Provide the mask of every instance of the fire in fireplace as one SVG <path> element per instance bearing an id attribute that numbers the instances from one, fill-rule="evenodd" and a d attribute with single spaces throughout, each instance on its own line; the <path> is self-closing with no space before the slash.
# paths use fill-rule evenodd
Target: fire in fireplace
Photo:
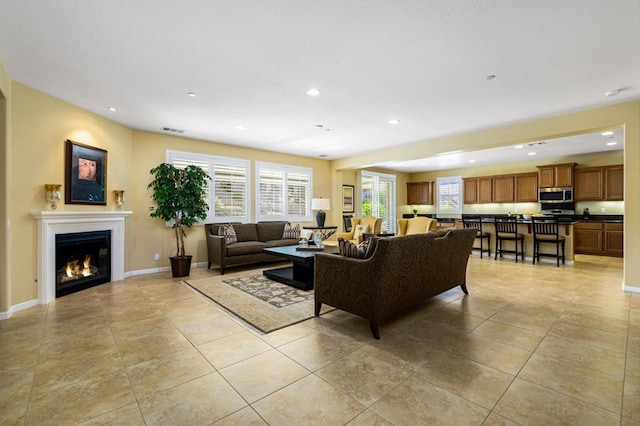
<path id="1" fill-rule="evenodd" d="M 56 243 L 55 247 L 56 255 L 56 298 L 111 281 L 111 231 L 100 231 L 60 234 L 56 234 Z"/>

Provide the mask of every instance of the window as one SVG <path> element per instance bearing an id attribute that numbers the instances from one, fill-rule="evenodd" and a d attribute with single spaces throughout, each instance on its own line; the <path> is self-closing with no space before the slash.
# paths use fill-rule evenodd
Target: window
<path id="1" fill-rule="evenodd" d="M 311 205 L 312 169 L 269 163 L 256 162 L 257 214 L 257 220 L 285 220 L 293 222 L 303 222 L 312 220 L 310 205 Z"/>
<path id="2" fill-rule="evenodd" d="M 209 206 L 208 216 L 205 222 L 249 222 L 249 216 L 249 161 L 245 160 L 211 156 L 193 153 L 174 151 L 167 151 L 167 162 L 179 168 L 183 168 L 189 165 L 195 165 L 201 167 L 211 176 L 212 180 L 206 194 Z"/>
<path id="3" fill-rule="evenodd" d="M 462 198 L 462 177 L 458 176 L 456 177 L 449 177 L 437 178 L 436 184 L 437 188 L 436 192 L 437 198 L 437 213 L 440 214 L 462 214 L 462 207 L 463 203 Z"/>
<path id="4" fill-rule="evenodd" d="M 394 233 L 396 222 L 396 179 L 395 175 L 385 174 L 363 171 L 360 178 L 361 188 L 361 212 L 362 216 L 374 216 L 382 219 L 381 232 L 386 233 Z"/>

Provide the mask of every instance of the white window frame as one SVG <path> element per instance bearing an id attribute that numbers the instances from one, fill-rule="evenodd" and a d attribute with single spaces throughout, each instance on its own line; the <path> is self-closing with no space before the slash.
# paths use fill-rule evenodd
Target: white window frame
<path id="1" fill-rule="evenodd" d="M 311 203 L 313 183 L 313 169 L 311 168 L 264 162 L 255 162 L 255 185 L 256 221 L 270 221 L 283 220 L 296 223 L 312 221 Z M 280 189 L 283 199 L 281 200 L 282 206 L 281 212 L 269 213 L 263 213 L 261 203 L 263 198 L 261 192 L 261 171 L 270 171 L 282 174 L 282 180 Z M 308 185 L 304 209 L 304 214 L 295 214 L 289 211 L 287 198 L 289 183 L 289 177 L 293 174 L 302 174 L 308 176 Z"/>
<path id="2" fill-rule="evenodd" d="M 387 217 L 383 219 L 383 223 L 381 228 L 381 232 L 390 233 L 395 233 L 397 217 L 396 211 L 397 199 L 397 189 L 396 176 L 392 174 L 386 174 L 364 170 L 360 172 L 359 187 L 359 199 L 361 200 L 358 206 L 358 210 L 361 216 L 362 214 L 362 205 L 364 201 L 362 178 L 372 178 L 374 181 L 374 191 L 372 194 L 372 214 L 377 217 L 380 217 L 380 213 L 377 210 L 380 192 L 380 182 L 389 182 L 392 186 L 391 200 L 388 201 L 387 212 Z"/>
<path id="3" fill-rule="evenodd" d="M 436 208 L 437 214 L 461 214 L 463 210 L 463 180 L 461 176 L 451 176 L 449 177 L 438 177 L 436 180 Z M 457 194 L 455 194 L 456 190 L 457 185 Z M 445 192 L 449 192 L 449 194 L 445 194 Z"/>
<path id="4" fill-rule="evenodd" d="M 203 223 L 236 222 L 249 222 L 250 218 L 250 197 L 251 191 L 250 160 L 216 156 L 197 153 L 171 150 L 166 150 L 166 162 L 170 164 L 179 159 L 185 162 L 192 162 L 196 165 L 207 164 L 208 172 L 212 179 L 207 190 L 207 200 L 209 208 L 207 217 Z M 240 169 L 244 169 L 244 198 L 239 205 L 241 210 L 239 215 L 217 215 L 215 206 L 216 204 L 215 181 L 216 177 L 216 164 Z M 214 187 L 214 191 L 209 189 Z"/>

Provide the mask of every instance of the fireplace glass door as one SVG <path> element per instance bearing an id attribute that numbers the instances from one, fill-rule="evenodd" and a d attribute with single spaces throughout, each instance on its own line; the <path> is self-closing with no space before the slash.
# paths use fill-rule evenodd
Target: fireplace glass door
<path id="1" fill-rule="evenodd" d="M 96 231 L 88 232 L 60 234 L 56 235 L 56 298 L 78 291 L 111 281 L 111 231 Z"/>

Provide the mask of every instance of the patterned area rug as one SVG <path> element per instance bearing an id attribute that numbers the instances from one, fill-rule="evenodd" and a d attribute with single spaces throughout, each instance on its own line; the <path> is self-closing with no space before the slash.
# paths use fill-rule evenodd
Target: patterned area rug
<path id="1" fill-rule="evenodd" d="M 238 317 L 264 333 L 268 333 L 308 319 L 314 317 L 314 304 L 313 291 L 303 291 L 268 279 L 255 271 L 184 281 L 190 286 Z M 323 305 L 321 315 L 334 309 Z"/>

